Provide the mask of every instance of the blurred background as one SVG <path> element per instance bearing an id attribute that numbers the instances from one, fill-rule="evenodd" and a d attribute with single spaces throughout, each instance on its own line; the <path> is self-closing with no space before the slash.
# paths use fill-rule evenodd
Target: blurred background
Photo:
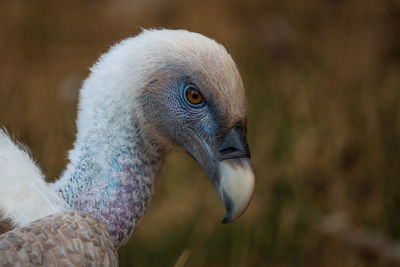
<path id="1" fill-rule="evenodd" d="M 89 67 L 115 42 L 138 33 L 144 28 L 182 28 L 201 33 L 217 40 L 226 46 L 236 61 L 246 87 L 249 106 L 249 142 L 257 180 L 255 197 L 247 212 L 234 224 L 220 225 L 225 211 L 214 189 L 197 163 L 184 154 L 175 153 L 170 156 L 157 183 L 154 197 L 135 235 L 119 252 L 121 266 L 400 266 L 400 0 L 318 0 L 291 1 L 275 0 L 199 0 L 183 1 L 173 0 L 97 1 L 23 0 L 0 0 L 0 123 L 17 139 L 28 145 L 51 182 L 58 176 L 66 164 L 66 155 L 74 140 L 77 98 L 80 85 L 89 73 Z"/>

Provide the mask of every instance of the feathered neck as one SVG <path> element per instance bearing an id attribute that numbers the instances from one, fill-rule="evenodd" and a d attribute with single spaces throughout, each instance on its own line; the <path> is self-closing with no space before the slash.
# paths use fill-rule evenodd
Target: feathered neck
<path id="1" fill-rule="evenodd" d="M 117 247 L 126 241 L 133 232 L 145 210 L 153 191 L 154 180 L 161 168 L 164 156 L 162 149 L 153 141 L 149 141 L 146 136 L 141 130 L 133 114 L 119 112 L 118 117 L 110 118 L 99 117 L 87 124 L 91 125 L 84 136 L 79 136 L 75 144 L 75 148 L 70 152 L 70 162 L 61 178 L 54 184 L 54 188 L 57 192 L 67 203 L 71 209 L 85 211 L 101 220 L 106 226 Z M 105 116 L 100 111 L 97 116 Z M 103 126 L 100 122 L 106 123 Z"/>

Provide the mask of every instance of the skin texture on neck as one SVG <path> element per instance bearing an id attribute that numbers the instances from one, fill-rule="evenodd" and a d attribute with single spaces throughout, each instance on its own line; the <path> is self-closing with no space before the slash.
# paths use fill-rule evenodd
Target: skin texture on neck
<path id="1" fill-rule="evenodd" d="M 94 216 L 104 223 L 117 247 L 126 242 L 135 229 L 144 212 L 153 192 L 154 181 L 161 169 L 164 157 L 162 149 L 154 142 L 149 142 L 131 114 L 120 114 L 117 120 L 104 120 L 109 122 L 109 126 L 103 126 L 93 123 L 93 127 L 87 134 L 76 141 L 75 146 L 71 154 L 79 155 L 75 160 L 71 161 L 61 178 L 53 185 L 53 189 L 63 198 L 71 209 L 84 211 Z"/>

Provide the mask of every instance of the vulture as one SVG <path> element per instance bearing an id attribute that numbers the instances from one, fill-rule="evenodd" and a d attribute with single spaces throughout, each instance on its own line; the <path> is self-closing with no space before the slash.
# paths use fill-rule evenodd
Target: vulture
<path id="1" fill-rule="evenodd" d="M 185 151 L 197 161 L 210 179 L 226 209 L 226 214 L 222 222 L 227 223 L 237 219 L 247 208 L 252 198 L 255 182 L 246 135 L 247 129 L 247 106 L 242 79 L 232 58 L 224 47 L 215 41 L 200 34 L 182 30 L 144 30 L 139 35 L 124 40 L 116 44 L 95 63 L 80 90 L 78 112 L 76 140 L 68 155 L 69 164 L 55 183 L 47 183 L 41 171 L 24 146 L 12 140 L 6 130 L 0 130 L 0 265 L 29 265 L 76 266 L 97 265 L 114 266 L 118 265 L 116 250 L 123 244 L 127 242 L 137 226 L 151 198 L 155 181 L 169 152 L 173 150 Z"/>

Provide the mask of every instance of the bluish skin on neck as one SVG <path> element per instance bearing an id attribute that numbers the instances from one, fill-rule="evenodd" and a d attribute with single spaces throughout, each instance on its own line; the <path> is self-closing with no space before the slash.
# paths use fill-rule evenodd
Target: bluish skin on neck
<path id="1" fill-rule="evenodd" d="M 101 147 L 89 146 L 99 133 L 94 130 L 85 141 L 81 142 L 83 145 L 74 149 L 79 149 L 79 159 L 75 162 L 71 162 L 61 179 L 54 184 L 54 188 L 65 201 L 71 209 L 84 211 L 96 217 L 105 224 L 117 247 L 127 241 L 133 232 L 145 210 L 153 191 L 153 186 L 155 178 L 161 169 L 164 154 L 157 144 L 145 142 L 142 133 L 133 125 L 123 127 L 112 139 L 101 144 Z"/>

